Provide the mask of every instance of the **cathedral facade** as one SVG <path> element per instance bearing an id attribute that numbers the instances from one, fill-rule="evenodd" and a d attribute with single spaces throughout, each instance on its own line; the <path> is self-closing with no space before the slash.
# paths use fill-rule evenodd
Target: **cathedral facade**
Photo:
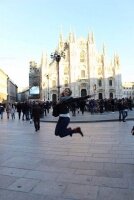
<path id="1" fill-rule="evenodd" d="M 88 34 L 87 39 L 81 38 L 76 38 L 74 33 L 69 33 L 68 37 L 65 41 L 60 33 L 59 39 L 58 46 L 56 50 L 61 56 L 60 62 L 56 62 L 56 60 L 50 60 L 47 54 L 42 56 L 40 68 L 41 77 L 40 81 L 41 81 L 40 85 L 41 99 L 43 100 L 58 101 L 58 90 L 60 87 L 60 92 L 66 87 L 70 87 L 72 91 L 72 95 L 75 97 L 88 95 L 96 93 L 95 99 L 114 98 L 122 98 L 122 87 L 121 70 L 119 56 L 115 54 L 112 59 L 109 60 L 106 54 L 105 47 L 102 47 L 102 52 L 97 52 L 96 45 L 94 39 L 93 33 Z"/>

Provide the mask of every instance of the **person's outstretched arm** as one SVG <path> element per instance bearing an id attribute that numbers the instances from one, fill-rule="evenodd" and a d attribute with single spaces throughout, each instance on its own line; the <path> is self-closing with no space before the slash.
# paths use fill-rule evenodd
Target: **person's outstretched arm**
<path id="1" fill-rule="evenodd" d="M 74 98 L 72 97 L 69 99 L 65 101 L 65 103 L 69 103 L 76 102 L 83 100 L 86 100 L 87 99 L 95 96 L 95 94 L 91 95 L 89 95 L 82 97 L 78 97 Z"/>

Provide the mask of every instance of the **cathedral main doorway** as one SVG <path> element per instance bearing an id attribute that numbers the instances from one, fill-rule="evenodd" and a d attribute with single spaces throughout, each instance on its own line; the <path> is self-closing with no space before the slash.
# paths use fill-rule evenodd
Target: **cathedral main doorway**
<path id="1" fill-rule="evenodd" d="M 87 92 L 86 89 L 82 89 L 81 92 L 81 97 L 87 96 Z"/>
<path id="2" fill-rule="evenodd" d="M 99 93 L 99 99 L 103 99 L 102 93 Z"/>
<path id="3" fill-rule="evenodd" d="M 112 91 L 109 95 L 110 98 L 113 98 L 113 94 Z"/>
<path id="4" fill-rule="evenodd" d="M 56 94 L 52 94 L 52 101 L 55 102 L 57 101 L 57 95 Z"/>

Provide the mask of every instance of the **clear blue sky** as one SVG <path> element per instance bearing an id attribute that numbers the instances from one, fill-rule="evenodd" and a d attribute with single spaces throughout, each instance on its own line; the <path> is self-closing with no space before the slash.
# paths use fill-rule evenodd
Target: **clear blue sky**
<path id="1" fill-rule="evenodd" d="M 93 31 L 94 33 L 97 49 L 100 51 L 104 42 L 108 55 L 110 59 L 116 51 L 119 54 L 122 68 L 123 81 L 134 81 L 134 4 L 133 0 L 81 0 L 5 0 L 1 0 L 0 3 L 0 66 L 19 87 L 28 86 L 29 60 L 35 60 L 38 64 L 40 61 L 42 52 L 47 50 L 49 54 L 54 50 L 57 45 L 59 35 L 62 25 L 62 31 L 65 39 L 67 37 L 71 28 L 75 33 L 77 37 L 87 37 L 88 32 Z"/>

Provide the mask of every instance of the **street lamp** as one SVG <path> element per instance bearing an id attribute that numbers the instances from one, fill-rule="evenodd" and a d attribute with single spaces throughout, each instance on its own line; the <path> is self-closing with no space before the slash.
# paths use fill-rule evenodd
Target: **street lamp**
<path id="1" fill-rule="evenodd" d="M 48 102 L 49 100 L 49 75 L 47 74 L 46 76 L 48 81 L 48 85 L 47 83 L 48 89 L 48 93 L 47 98 L 48 96 Z"/>
<path id="2" fill-rule="evenodd" d="M 94 84 L 93 87 L 94 94 L 95 96 L 96 88 L 96 84 Z"/>
<path id="3" fill-rule="evenodd" d="M 51 59 L 52 57 L 53 61 L 56 61 L 57 65 L 57 70 L 58 78 L 57 82 L 58 94 L 58 99 L 59 101 L 60 93 L 60 80 L 59 67 L 59 63 L 61 59 L 61 57 L 65 58 L 65 52 L 68 48 L 69 50 L 69 46 L 68 42 L 65 42 L 64 45 L 64 47 L 62 51 L 61 52 L 55 51 L 55 52 L 51 54 Z"/>
<path id="4" fill-rule="evenodd" d="M 55 61 L 56 61 L 57 65 L 57 70 L 58 78 L 57 82 L 58 94 L 58 99 L 59 101 L 60 93 L 60 80 L 59 67 L 59 63 L 61 59 L 61 57 L 65 58 L 65 54 L 63 50 L 60 54 L 58 51 L 55 51 L 55 52 L 51 54 L 51 58 Z"/>

